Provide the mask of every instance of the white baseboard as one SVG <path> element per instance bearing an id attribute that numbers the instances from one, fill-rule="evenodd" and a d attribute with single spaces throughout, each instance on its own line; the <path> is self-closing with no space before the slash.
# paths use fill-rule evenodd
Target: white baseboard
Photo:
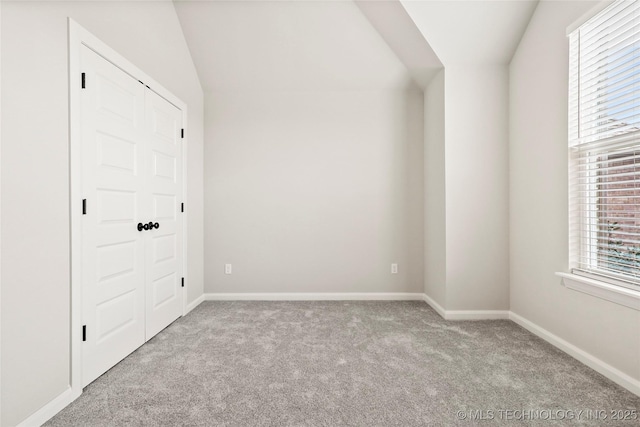
<path id="1" fill-rule="evenodd" d="M 445 320 L 476 320 L 499 319 L 509 319 L 509 311 L 497 310 L 453 311 L 447 311 L 427 295 L 422 293 L 388 293 L 383 293 L 210 293 L 204 294 L 204 300 L 209 301 L 285 301 L 360 300 L 407 301 L 424 301 L 437 311 Z"/>
<path id="2" fill-rule="evenodd" d="M 505 310 L 461 310 L 455 311 L 450 310 L 446 312 L 445 320 L 493 320 L 500 319 L 509 320 L 509 311 Z"/>
<path id="3" fill-rule="evenodd" d="M 326 301 L 371 300 L 404 301 L 419 301 L 423 300 L 423 293 L 209 293 L 204 295 L 205 301 L 310 301 Z"/>
<path id="4" fill-rule="evenodd" d="M 79 397 L 82 391 L 76 392 L 71 388 L 69 388 L 52 400 L 36 412 L 20 423 L 19 423 L 17 427 L 39 427 L 50 419 L 60 411 Z"/>
<path id="5" fill-rule="evenodd" d="M 509 319 L 509 310 L 446 310 L 428 295 L 424 294 L 422 299 L 428 304 L 445 320 L 481 320 L 504 319 Z"/>
<path id="6" fill-rule="evenodd" d="M 426 294 L 423 294 L 423 300 L 430 306 L 444 319 L 446 319 L 446 310 L 439 304 L 433 299 Z"/>
<path id="7" fill-rule="evenodd" d="M 195 308 L 201 303 L 204 301 L 205 301 L 205 295 L 203 294 L 195 300 L 187 305 L 186 310 L 184 314 L 185 315 L 192 311 Z"/>
<path id="8" fill-rule="evenodd" d="M 503 310 L 447 311 L 431 298 L 425 294 L 421 293 L 387 293 L 382 293 L 210 293 L 204 294 L 204 300 L 209 301 L 291 301 L 354 300 L 410 301 L 424 301 L 437 311 L 445 320 L 477 320 L 500 319 L 509 319 L 509 311 Z"/>
<path id="9" fill-rule="evenodd" d="M 543 339 L 604 376 L 640 397 L 640 381 L 639 381 L 570 343 L 537 325 L 523 317 L 513 312 L 510 312 L 510 319 L 535 335 Z"/>

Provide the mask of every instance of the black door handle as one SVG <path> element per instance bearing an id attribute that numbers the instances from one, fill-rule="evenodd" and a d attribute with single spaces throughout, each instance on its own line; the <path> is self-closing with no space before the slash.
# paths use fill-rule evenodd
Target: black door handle
<path id="1" fill-rule="evenodd" d="M 138 223 L 137 227 L 138 231 L 149 230 L 157 229 L 159 228 L 159 224 L 158 222 L 154 223 L 152 222 L 150 222 L 145 224 L 141 223 Z"/>

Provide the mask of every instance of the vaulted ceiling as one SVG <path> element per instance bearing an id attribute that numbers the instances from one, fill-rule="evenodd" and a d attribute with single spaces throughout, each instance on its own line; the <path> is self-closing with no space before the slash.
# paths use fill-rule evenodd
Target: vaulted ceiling
<path id="1" fill-rule="evenodd" d="M 445 65 L 454 64 L 505 64 L 509 63 L 524 33 L 538 2 L 537 0 L 431 0 L 427 1 L 401 0 L 402 4 L 422 34 Z"/>
<path id="2" fill-rule="evenodd" d="M 204 91 L 246 90 L 356 90 L 399 87 L 406 84 L 409 78 L 406 68 L 352 1 L 259 1 L 255 2 L 237 1 L 176 1 L 175 6 Z"/>
<path id="3" fill-rule="evenodd" d="M 355 2 L 369 21 L 405 66 L 414 80 L 424 88 L 428 82 L 443 65 L 440 60 L 403 6 L 400 1 L 382 1 L 356 0 Z"/>
<path id="4" fill-rule="evenodd" d="M 173 0 L 204 91 L 276 90 L 358 90 L 405 87 L 411 80 L 423 87 L 438 69 L 451 64 L 505 64 L 509 62 L 537 4 L 537 0 L 511 0 L 505 1 L 483 0 L 429 0 L 425 1 L 397 0 L 252 1 Z"/>

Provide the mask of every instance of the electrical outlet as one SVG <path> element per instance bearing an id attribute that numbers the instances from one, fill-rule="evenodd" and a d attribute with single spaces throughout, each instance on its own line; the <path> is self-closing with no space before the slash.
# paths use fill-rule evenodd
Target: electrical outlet
<path id="1" fill-rule="evenodd" d="M 225 264 L 225 274 L 232 274 L 232 264 Z"/>
<path id="2" fill-rule="evenodd" d="M 392 264 L 391 265 L 391 274 L 397 274 L 398 272 L 398 264 L 394 264 L 396 263 Z"/>

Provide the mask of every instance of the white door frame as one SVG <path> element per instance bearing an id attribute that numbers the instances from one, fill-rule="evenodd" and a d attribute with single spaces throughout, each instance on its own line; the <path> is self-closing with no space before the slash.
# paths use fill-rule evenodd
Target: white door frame
<path id="1" fill-rule="evenodd" d="M 1 359 L 2 347 L 1 342 L 2 344 L 1 333 L 1 320 L 0 322 L 0 385 L 2 382 L 2 377 L 1 366 L 2 366 Z M 2 394 L 0 389 L 0 424 L 2 419 Z M 1 41 L 1 23 L 2 19 L 1 18 L 2 3 L 0 0 L 0 43 Z M 0 307 L 1 305 L 1 288 L 2 290 L 1 281 L 1 266 L 0 269 Z M 0 54 L 0 71 L 1 69 L 1 63 L 2 65 L 1 56 L 1 51 Z M 1 128 L 1 107 L 0 109 L 0 130 Z M 1 152 L 1 135 L 0 137 L 0 154 Z M 1 211 L 1 201 L 0 202 L 0 213 Z M 0 73 L 0 82 L 1 80 L 1 70 Z M 1 155 L 0 157 L 0 166 L 1 164 Z M 1 214 L 0 216 L 0 225 L 1 223 Z M 1 173 L 1 166 L 0 171 Z M 1 241 L 1 235 L 0 238 Z M 1 199 L 1 194 L 0 198 Z"/>
<path id="2" fill-rule="evenodd" d="M 68 22 L 69 38 L 69 92 L 70 184 L 70 213 L 71 285 L 71 370 L 70 385 L 74 400 L 82 393 L 82 275 L 81 264 L 82 246 L 82 200 L 81 163 L 82 159 L 81 146 L 81 69 L 80 60 L 82 46 L 86 46 L 134 78 L 142 82 L 150 89 L 181 110 L 185 136 L 182 142 L 183 202 L 187 197 L 187 149 L 188 145 L 187 118 L 187 105 L 157 82 L 70 18 Z M 183 299 L 182 316 L 187 313 L 187 287 L 189 282 L 187 275 L 187 217 L 186 212 L 182 217 L 183 242 L 182 257 L 182 268 L 185 285 L 182 289 Z"/>

